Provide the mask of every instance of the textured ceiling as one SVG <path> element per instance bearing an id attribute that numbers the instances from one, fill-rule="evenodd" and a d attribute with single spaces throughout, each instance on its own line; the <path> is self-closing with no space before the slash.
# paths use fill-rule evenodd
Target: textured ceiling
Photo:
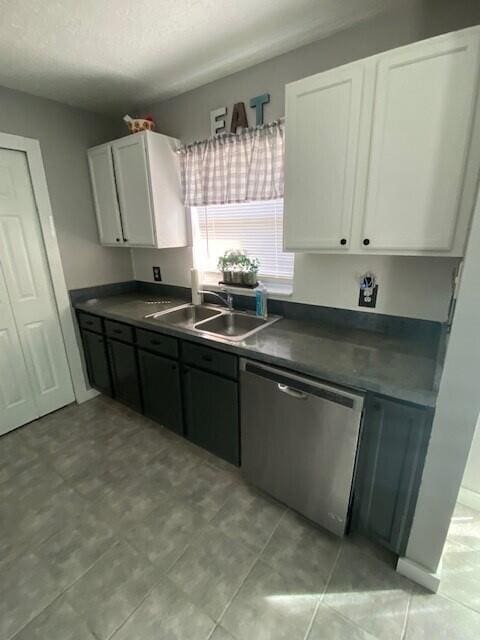
<path id="1" fill-rule="evenodd" d="M 170 97 L 295 48 L 382 12 L 401 0 L 37 0 L 0 0 L 0 84 L 9 87 L 99 112 L 118 114 L 131 105 Z"/>

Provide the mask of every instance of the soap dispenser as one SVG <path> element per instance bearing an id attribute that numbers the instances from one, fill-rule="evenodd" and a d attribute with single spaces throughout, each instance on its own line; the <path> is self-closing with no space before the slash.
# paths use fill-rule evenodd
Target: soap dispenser
<path id="1" fill-rule="evenodd" d="M 268 315 L 267 306 L 267 289 L 263 283 L 259 282 L 258 286 L 257 286 L 255 291 L 256 301 L 256 315 L 266 320 Z"/>

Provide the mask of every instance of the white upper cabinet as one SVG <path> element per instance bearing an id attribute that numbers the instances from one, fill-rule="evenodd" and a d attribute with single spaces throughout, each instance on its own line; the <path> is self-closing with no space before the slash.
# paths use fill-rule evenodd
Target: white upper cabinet
<path id="1" fill-rule="evenodd" d="M 362 243 L 369 242 L 370 249 L 408 251 L 451 251 L 454 247 L 455 233 L 462 193 L 465 164 L 471 137 L 478 71 L 478 34 L 454 33 L 387 53 L 379 58 L 378 65 L 369 173 Z"/>
<path id="2" fill-rule="evenodd" d="M 176 152 L 178 141 L 163 135 L 150 132 L 140 132 L 92 149 L 88 152 L 101 244 L 121 246 L 164 248 L 186 246 L 187 240 L 185 210 L 182 199 L 178 156 Z"/>
<path id="3" fill-rule="evenodd" d="M 480 119 L 478 115 L 478 92 L 480 28 L 475 27 L 412 44 L 287 85 L 286 130 L 285 245 L 290 250 L 335 252 L 459 256 L 463 255 L 474 198 L 476 180 L 480 164 Z"/>
<path id="4" fill-rule="evenodd" d="M 364 63 L 359 62 L 301 80 L 287 86 L 286 95 L 286 165 L 284 245 L 287 250 L 332 249 L 348 249 L 350 241 L 352 213 L 365 67 Z"/>
<path id="5" fill-rule="evenodd" d="M 105 144 L 92 149 L 88 151 L 89 166 L 93 192 L 94 201 L 100 238 L 100 242 L 105 245 L 118 245 L 123 243 L 123 237 L 116 188 L 111 149 L 110 144 Z"/>
<path id="6" fill-rule="evenodd" d="M 146 137 L 129 136 L 112 143 L 112 147 L 118 196 L 120 207 L 125 241 L 131 246 L 155 246 L 156 242 L 155 237 L 153 207 L 150 185 L 150 176 L 147 161 Z"/>

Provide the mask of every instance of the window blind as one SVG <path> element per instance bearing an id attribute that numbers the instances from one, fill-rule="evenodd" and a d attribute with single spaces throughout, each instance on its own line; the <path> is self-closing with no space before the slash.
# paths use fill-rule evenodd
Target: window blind
<path id="1" fill-rule="evenodd" d="M 242 249 L 251 258 L 257 257 L 260 262 L 259 275 L 263 277 L 293 279 L 294 254 L 283 252 L 283 199 L 278 199 L 220 205 L 211 205 L 192 208 L 192 224 L 196 265 L 204 271 L 217 271 L 217 260 L 227 249 Z"/>

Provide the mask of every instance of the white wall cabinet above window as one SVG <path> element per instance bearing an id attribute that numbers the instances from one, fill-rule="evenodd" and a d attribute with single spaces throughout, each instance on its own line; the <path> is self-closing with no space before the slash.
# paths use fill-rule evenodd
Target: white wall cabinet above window
<path id="1" fill-rule="evenodd" d="M 100 241 L 103 245 L 114 246 L 166 248 L 186 246 L 187 240 L 186 219 L 180 180 L 179 160 L 176 151 L 178 140 L 151 132 L 141 132 L 93 148 L 88 151 L 88 156 Z"/>
<path id="2" fill-rule="evenodd" d="M 295 251 L 462 256 L 464 251 L 480 162 L 480 123 L 478 97 L 480 28 L 474 27 L 403 47 L 301 80 L 287 86 L 286 101 L 285 249 Z"/>

